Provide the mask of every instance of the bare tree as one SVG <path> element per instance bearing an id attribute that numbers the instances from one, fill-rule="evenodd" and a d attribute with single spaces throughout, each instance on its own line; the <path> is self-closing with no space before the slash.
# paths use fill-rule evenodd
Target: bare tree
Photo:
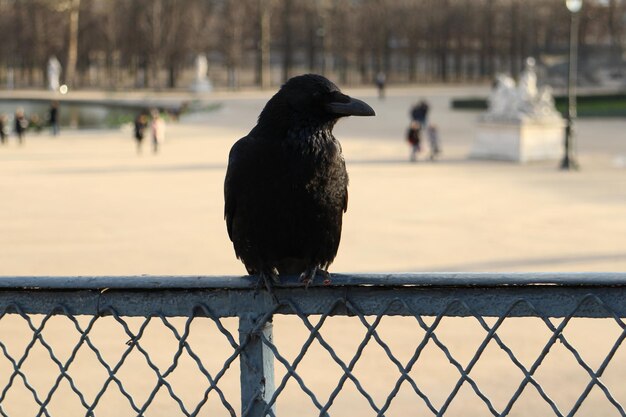
<path id="1" fill-rule="evenodd" d="M 293 0 L 283 0 L 282 21 L 282 27 L 283 51 L 282 74 L 283 82 L 287 80 L 290 77 L 293 64 L 293 49 L 294 35 L 292 27 L 293 13 Z"/>
<path id="2" fill-rule="evenodd" d="M 65 78 L 65 83 L 72 88 L 74 86 L 76 69 L 78 56 L 78 35 L 79 13 L 81 0 L 68 0 L 68 6 L 69 22 L 68 27 L 69 31 L 68 38 L 68 51 Z"/>
<path id="3" fill-rule="evenodd" d="M 45 0 L 38 4 L 31 2 L 31 6 L 42 6 L 67 15 L 67 57 L 65 64 L 64 82 L 70 87 L 75 86 L 75 77 L 78 58 L 79 26 L 79 21 L 81 0 Z M 40 39 L 36 39 L 33 43 L 42 41 Z M 34 15 L 38 11 L 33 11 Z"/>
<path id="4" fill-rule="evenodd" d="M 490 79 L 499 71 L 509 71 L 515 76 L 527 55 L 563 56 L 567 48 L 569 14 L 561 0 L 138 0 L 0 0 L 0 20 L 6 40 L 0 44 L 0 78 L 6 82 L 11 72 L 17 85 L 44 85 L 46 61 L 54 54 L 61 60 L 64 70 L 64 80 L 75 88 L 87 84 L 104 87 L 127 86 L 177 88 L 198 53 L 208 54 L 215 83 L 236 88 L 240 83 L 254 83 L 263 87 L 269 86 L 271 65 L 286 79 L 302 69 L 339 77 L 342 83 L 370 83 L 377 71 L 385 71 L 390 81 L 412 81 Z M 626 0 L 585 1 L 580 20 L 581 57 L 602 52 L 611 56 L 613 66 L 621 64 L 626 32 L 621 20 L 626 12 Z"/>
<path id="5" fill-rule="evenodd" d="M 623 48 L 624 20 L 626 17 L 626 4 L 621 0 L 618 5 L 618 0 L 609 0 L 607 9 L 608 9 L 606 18 L 607 22 L 608 34 L 610 45 L 611 61 L 615 63 L 619 62 L 621 58 Z"/>

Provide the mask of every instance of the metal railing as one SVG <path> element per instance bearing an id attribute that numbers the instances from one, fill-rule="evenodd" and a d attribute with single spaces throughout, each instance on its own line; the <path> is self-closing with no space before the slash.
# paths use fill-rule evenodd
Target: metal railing
<path id="1" fill-rule="evenodd" d="M 626 354 L 621 344 L 626 336 L 626 273 L 425 273 L 378 275 L 333 275 L 332 286 L 313 285 L 306 289 L 290 276 L 270 293 L 258 287 L 254 277 L 133 276 L 129 277 L 0 277 L 0 416 L 217 415 L 250 417 L 288 415 L 495 415 L 576 415 L 588 404 L 600 415 L 626 415 L 622 402 L 626 399 L 623 377 L 626 366 Z M 567 358 L 569 368 L 558 367 Z M 525 346 L 535 340 L 534 350 Z M 526 347 L 516 347 L 513 338 Z"/>

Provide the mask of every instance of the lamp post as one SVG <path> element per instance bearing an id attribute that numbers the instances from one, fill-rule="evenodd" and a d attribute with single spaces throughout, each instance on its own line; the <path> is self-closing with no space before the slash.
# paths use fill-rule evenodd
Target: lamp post
<path id="1" fill-rule="evenodd" d="M 569 11 L 571 16 L 570 23 L 568 74 L 567 92 L 568 96 L 567 125 L 566 124 L 564 147 L 564 155 L 560 167 L 562 170 L 578 169 L 578 164 L 574 158 L 573 152 L 574 144 L 574 120 L 577 116 L 576 101 L 577 62 L 578 42 L 579 12 L 582 6 L 583 0 L 565 0 L 566 6 Z"/>

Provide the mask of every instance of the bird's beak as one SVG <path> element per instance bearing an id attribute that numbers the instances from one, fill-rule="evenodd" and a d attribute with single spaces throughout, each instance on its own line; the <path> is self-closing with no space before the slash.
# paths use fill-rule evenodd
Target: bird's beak
<path id="1" fill-rule="evenodd" d="M 345 96 L 350 100 L 347 102 L 332 102 L 327 104 L 327 108 L 334 114 L 345 116 L 375 116 L 375 111 L 366 103 L 358 99 Z"/>

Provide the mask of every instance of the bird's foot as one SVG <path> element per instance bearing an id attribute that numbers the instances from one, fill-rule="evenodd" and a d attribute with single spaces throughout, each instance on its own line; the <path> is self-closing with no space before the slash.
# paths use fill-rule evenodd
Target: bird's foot
<path id="1" fill-rule="evenodd" d="M 272 272 L 273 273 L 263 274 L 262 275 L 266 289 L 268 289 L 268 291 L 271 291 L 274 287 L 274 285 L 279 284 L 280 284 L 280 280 L 277 274 Z"/>
<path id="2" fill-rule="evenodd" d="M 327 286 L 331 284 L 331 277 L 328 271 L 321 269 L 317 267 L 313 267 L 306 270 L 300 275 L 300 281 L 304 284 L 306 289 L 313 281 L 316 275 L 320 275 L 323 279 L 323 285 Z"/>
<path id="3" fill-rule="evenodd" d="M 323 285 L 325 286 L 329 286 L 332 282 L 330 273 L 326 270 L 325 270 L 320 269 L 316 272 L 323 277 Z"/>
<path id="4" fill-rule="evenodd" d="M 312 283 L 312 282 L 318 270 L 318 268 L 317 267 L 313 267 L 305 270 L 300 276 L 300 282 L 304 283 L 305 289 Z"/>
<path id="5" fill-rule="evenodd" d="M 278 300 L 273 291 L 275 285 L 281 283 L 278 274 L 273 271 L 271 272 L 263 272 L 259 274 L 260 278 L 257 283 L 257 287 L 256 292 L 258 293 L 261 288 L 264 287 L 276 303 L 278 303 Z"/>

